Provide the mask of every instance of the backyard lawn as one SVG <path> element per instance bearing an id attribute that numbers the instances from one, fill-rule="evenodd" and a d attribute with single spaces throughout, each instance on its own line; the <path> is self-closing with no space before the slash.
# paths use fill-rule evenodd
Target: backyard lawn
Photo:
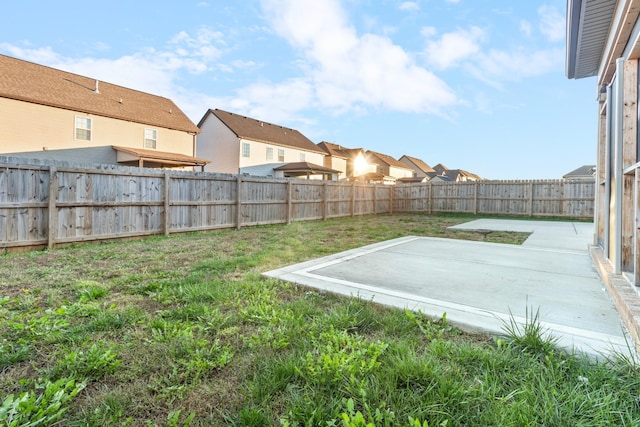
<path id="1" fill-rule="evenodd" d="M 491 337 L 465 334 L 448 324 L 445 312 L 440 319 L 430 319 L 418 313 L 383 307 L 370 301 L 341 297 L 261 277 L 262 272 L 375 242 L 410 235 L 482 240 L 482 235 L 445 228 L 477 217 L 396 214 L 366 216 L 151 238 L 133 241 L 74 245 L 50 251 L 0 255 L 0 426 L 363 426 L 566 426 L 640 425 L 640 371 L 634 361 L 621 357 L 595 361 L 557 349 L 551 340 L 542 339 L 534 312 L 525 330 L 505 327 L 505 337 Z M 486 241 L 519 244 L 527 237 L 521 233 L 495 232 Z"/>

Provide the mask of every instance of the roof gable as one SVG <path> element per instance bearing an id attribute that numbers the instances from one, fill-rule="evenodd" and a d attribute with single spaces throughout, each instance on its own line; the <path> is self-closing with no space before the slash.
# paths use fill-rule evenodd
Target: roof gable
<path id="1" fill-rule="evenodd" d="M 79 75 L 6 56 L 0 54 L 0 97 L 101 116 L 192 133 L 199 133 L 199 129 L 170 99 L 142 92 Z"/>
<path id="2" fill-rule="evenodd" d="M 223 123 L 239 138 L 277 145 L 292 147 L 297 149 L 319 153 L 326 155 L 325 151 L 319 147 L 297 130 L 269 123 L 218 109 L 212 110 L 210 108 L 198 125 L 201 126 L 210 114 L 214 115 Z"/>
<path id="3" fill-rule="evenodd" d="M 407 165 L 397 160 L 391 156 L 384 154 L 368 150 L 366 153 L 368 156 L 378 160 L 386 164 L 386 165 L 404 169 L 411 170 Z"/>
<path id="4" fill-rule="evenodd" d="M 345 151 L 345 149 L 339 145 L 331 143 L 326 141 L 321 142 L 316 145 L 324 150 L 328 154 L 333 157 L 337 157 L 347 159 L 349 155 Z"/>
<path id="5" fill-rule="evenodd" d="M 424 173 L 431 172 L 435 171 L 434 170 L 434 169 L 421 159 L 413 157 L 407 155 L 403 155 L 400 159 L 400 161 L 404 158 L 406 159 L 421 171 Z"/>

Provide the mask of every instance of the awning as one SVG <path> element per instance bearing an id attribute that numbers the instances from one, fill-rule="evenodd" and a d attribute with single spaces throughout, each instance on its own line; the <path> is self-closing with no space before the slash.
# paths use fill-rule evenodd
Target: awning
<path id="1" fill-rule="evenodd" d="M 117 153 L 117 159 L 118 163 L 129 166 L 155 168 L 199 167 L 203 168 L 210 161 L 199 158 L 177 153 L 165 152 L 153 150 L 118 146 L 111 146 Z"/>
<path id="2" fill-rule="evenodd" d="M 284 172 L 285 177 L 308 177 L 312 175 L 327 175 L 331 176 L 340 174 L 340 171 L 332 169 L 322 166 L 307 162 L 296 162 L 285 164 L 274 169 L 274 171 Z"/>

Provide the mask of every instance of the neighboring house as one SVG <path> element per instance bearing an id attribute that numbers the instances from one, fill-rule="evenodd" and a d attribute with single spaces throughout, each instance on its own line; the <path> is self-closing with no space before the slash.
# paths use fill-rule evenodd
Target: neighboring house
<path id="1" fill-rule="evenodd" d="M 326 152 L 327 155 L 324 158 L 324 166 L 327 168 L 334 169 L 340 171 L 340 176 L 344 179 L 348 179 L 347 170 L 347 166 L 349 159 L 347 154 L 341 151 L 341 147 L 339 145 L 331 143 L 324 141 L 321 142 L 316 145 L 321 149 Z"/>
<path id="2" fill-rule="evenodd" d="M 598 112 L 595 235 L 592 257 L 636 344 L 640 346 L 640 326 L 634 318 L 640 315 L 637 288 L 640 284 L 640 232 L 637 226 L 640 222 L 640 208 L 637 201 L 640 190 L 640 146 L 638 142 L 639 118 L 638 111 L 638 82 L 640 77 L 638 60 L 640 51 L 640 0 L 605 0 L 601 1 L 567 0 L 567 40 L 566 75 L 570 80 L 596 76 L 593 82 L 598 95 L 593 107 Z M 584 150 L 590 150 L 588 143 Z"/>
<path id="3" fill-rule="evenodd" d="M 0 56 L 0 154 L 28 158 L 58 160 L 80 163 L 118 164 L 146 167 L 189 168 L 203 168 L 207 160 L 195 158 L 197 126 L 169 99 L 3 55 Z"/>
<path id="4" fill-rule="evenodd" d="M 377 173 L 382 175 L 385 177 L 389 177 L 382 183 L 395 183 L 396 180 L 400 178 L 409 178 L 414 176 L 414 170 L 403 163 L 388 155 L 368 150 L 366 153 L 369 163 L 372 163 L 378 165 Z"/>
<path id="5" fill-rule="evenodd" d="M 422 160 L 418 158 L 413 157 L 406 155 L 404 155 L 398 159 L 398 160 L 410 168 L 414 171 L 414 176 L 421 178 L 429 178 L 429 173 L 435 172 L 434 169 Z"/>
<path id="6" fill-rule="evenodd" d="M 592 179 L 595 177 L 596 169 L 596 165 L 584 165 L 562 176 L 563 179 Z"/>
<path id="7" fill-rule="evenodd" d="M 435 177 L 445 177 L 448 179 L 442 180 L 448 182 L 473 182 L 482 180 L 482 178 L 477 175 L 462 169 L 450 169 L 443 165 L 440 163 L 433 167 L 434 171 L 426 174 L 432 179 Z"/>
<path id="8" fill-rule="evenodd" d="M 352 181 L 381 182 L 383 177 L 377 175 L 377 164 L 370 164 L 363 148 L 347 148 L 340 145 L 323 141 L 317 145 L 326 151 L 332 160 L 332 167 L 342 171 L 341 164 L 342 159 L 346 160 L 344 178 Z"/>
<path id="9" fill-rule="evenodd" d="M 454 180 L 449 177 L 445 175 L 435 175 L 428 181 L 431 182 L 455 182 Z"/>
<path id="10" fill-rule="evenodd" d="M 438 175 L 445 175 L 445 172 L 449 170 L 446 166 L 441 163 L 439 163 L 433 167 L 434 172 Z"/>
<path id="11" fill-rule="evenodd" d="M 246 174 L 255 176 L 296 177 L 314 179 L 325 179 L 329 177 L 334 180 L 339 179 L 340 171 L 324 166 L 325 151 L 319 147 L 297 130 L 269 123 L 218 109 L 209 109 L 203 116 L 198 125 L 201 131 L 197 141 L 198 155 L 213 160 L 206 166 L 205 171 L 234 174 Z M 289 164 L 293 166 L 283 167 Z"/>

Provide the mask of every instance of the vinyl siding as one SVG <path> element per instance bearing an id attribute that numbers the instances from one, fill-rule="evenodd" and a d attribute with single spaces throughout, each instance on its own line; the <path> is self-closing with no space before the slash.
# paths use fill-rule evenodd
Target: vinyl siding
<path id="1" fill-rule="evenodd" d="M 193 136 L 186 132 L 157 127 L 99 116 L 80 113 L 68 110 L 4 98 L 0 98 L 0 153 L 5 154 L 67 149 L 91 148 L 115 145 L 136 148 L 144 148 L 144 130 L 149 127 L 158 131 L 157 150 L 193 156 Z M 75 116 L 88 117 L 92 118 L 92 132 L 91 141 L 75 140 Z"/>

